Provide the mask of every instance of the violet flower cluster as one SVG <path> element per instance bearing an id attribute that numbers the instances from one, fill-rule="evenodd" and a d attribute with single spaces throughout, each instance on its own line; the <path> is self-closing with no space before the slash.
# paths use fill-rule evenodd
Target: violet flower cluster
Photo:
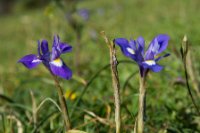
<path id="1" fill-rule="evenodd" d="M 145 41 L 143 37 L 138 37 L 137 40 L 132 40 L 132 38 L 129 42 L 127 39 L 123 38 L 118 38 L 114 39 L 114 43 L 118 45 L 121 49 L 122 53 L 126 56 L 134 60 L 138 65 L 140 69 L 141 76 L 143 77 L 148 70 L 152 70 L 154 72 L 158 72 L 162 70 L 163 68 L 164 67 L 160 65 L 159 66 L 158 61 L 164 57 L 170 56 L 169 55 L 168 53 L 162 56 L 158 57 L 157 56 L 167 48 L 168 43 L 169 39 L 170 39 L 168 35 L 164 34 L 160 34 L 153 39 L 149 45 L 149 46 L 146 52 L 145 51 Z"/>
<path id="2" fill-rule="evenodd" d="M 25 56 L 21 58 L 18 62 L 22 63 L 23 65 L 29 69 L 35 68 L 38 64 L 43 63 L 46 68 L 50 71 L 52 75 L 58 76 L 65 79 L 69 80 L 72 76 L 72 72 L 68 66 L 64 63 L 60 56 L 62 55 L 60 54 L 64 54 L 71 51 L 73 47 L 68 44 L 60 41 L 59 36 L 54 36 L 54 39 L 52 47 L 52 51 L 49 51 L 48 42 L 47 40 L 38 41 L 38 53 L 37 55 L 33 54 L 30 54 Z"/>

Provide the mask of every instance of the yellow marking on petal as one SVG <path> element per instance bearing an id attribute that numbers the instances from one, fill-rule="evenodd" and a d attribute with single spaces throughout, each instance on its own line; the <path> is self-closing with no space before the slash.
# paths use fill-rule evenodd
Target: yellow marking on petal
<path id="1" fill-rule="evenodd" d="M 129 48 L 126 48 L 129 53 L 131 54 L 135 54 L 135 51 L 132 49 L 128 47 Z"/>
<path id="2" fill-rule="evenodd" d="M 59 58 L 56 59 L 50 62 L 52 64 L 58 67 L 61 67 L 63 64 L 62 60 Z"/>
<path id="3" fill-rule="evenodd" d="M 148 60 L 144 62 L 147 64 L 150 65 L 155 65 L 157 63 L 153 60 Z"/>

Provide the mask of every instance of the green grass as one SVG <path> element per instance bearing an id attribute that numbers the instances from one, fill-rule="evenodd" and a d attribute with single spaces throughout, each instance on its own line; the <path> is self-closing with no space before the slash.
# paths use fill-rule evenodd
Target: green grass
<path id="1" fill-rule="evenodd" d="M 200 1 L 196 0 L 191 1 L 187 0 L 161 0 L 153 0 L 149 1 L 141 0 L 127 0 L 122 1 L 106 0 L 85 1 L 78 4 L 78 8 L 86 8 L 90 10 L 90 17 L 89 21 L 84 23 L 83 36 L 81 42 L 80 64 L 81 78 L 88 82 L 96 72 L 109 63 L 109 51 L 104 41 L 100 35 L 100 31 L 104 30 L 111 39 L 118 37 L 135 38 L 142 35 L 146 41 L 146 47 L 155 35 L 162 33 L 169 34 L 171 39 L 167 51 L 172 55 L 160 62 L 165 68 L 161 73 L 150 73 L 147 82 L 147 121 L 145 125 L 145 132 L 150 133 L 164 133 L 165 131 L 171 133 L 198 133 L 200 130 L 200 116 L 198 116 L 184 85 L 174 85 L 174 81 L 179 77 L 184 78 L 184 73 L 179 51 L 184 34 L 187 34 L 191 45 L 194 66 L 197 71 L 197 79 L 199 79 L 200 55 L 199 50 L 200 36 L 200 12 L 199 7 Z M 10 129 L 17 131 L 17 127 L 15 121 L 8 120 L 8 115 L 14 115 L 22 124 L 25 132 L 31 132 L 35 129 L 31 122 L 32 112 L 32 103 L 30 94 L 30 90 L 33 91 L 37 107 L 45 98 L 49 97 L 58 102 L 57 93 L 50 75 L 46 69 L 41 65 L 37 68 L 30 71 L 16 62 L 23 56 L 30 53 L 36 53 L 37 49 L 37 40 L 48 39 L 51 47 L 53 34 L 59 34 L 62 41 L 67 42 L 73 46 L 74 51 L 62 56 L 63 60 L 73 69 L 75 76 L 77 71 L 74 65 L 75 60 L 76 38 L 73 30 L 66 21 L 65 14 L 57 5 L 52 4 L 47 6 L 51 9 L 47 16 L 44 9 L 29 10 L 15 12 L 6 16 L 0 16 L 0 84 L 0 93 L 8 97 L 15 102 L 13 103 L 0 99 L 0 132 L 11 132 Z M 92 82 L 87 91 L 83 96 L 78 106 L 75 110 L 71 119 L 74 128 L 92 133 L 110 133 L 114 132 L 114 116 L 113 93 L 111 82 L 110 70 L 109 68 L 102 71 L 96 79 Z M 138 73 L 129 82 L 122 94 L 123 103 L 122 112 L 122 117 L 124 128 L 124 132 L 132 133 L 137 109 L 138 88 L 139 86 Z M 62 118 L 56 107 L 52 103 L 48 102 L 41 107 L 38 113 L 38 119 L 37 123 L 39 132 L 58 132 L 62 131 Z M 80 95 L 84 87 L 76 77 L 68 81 L 61 79 L 62 85 L 65 91 L 69 90 L 74 92 L 77 96 L 75 100 L 67 99 L 70 114 L 75 102 Z M 120 82 L 122 87 L 130 75 L 138 70 L 137 66 L 133 64 L 120 64 L 118 68 L 119 70 Z M 107 117 L 113 124 L 107 125 L 101 123 L 84 111 L 84 109 L 91 111 L 100 117 L 105 118 Z M 117 52 L 118 60 L 130 60 L 123 56 L 117 46 Z M 200 103 L 200 99 L 193 90 L 197 103 Z M 94 37 L 90 37 L 92 33 Z"/>

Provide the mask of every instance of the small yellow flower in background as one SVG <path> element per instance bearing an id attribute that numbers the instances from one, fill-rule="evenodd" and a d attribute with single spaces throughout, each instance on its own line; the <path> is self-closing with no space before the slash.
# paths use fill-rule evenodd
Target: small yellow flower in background
<path id="1" fill-rule="evenodd" d="M 77 95 L 76 93 L 69 89 L 67 89 L 67 91 L 65 93 L 65 98 L 72 100 L 72 101 L 76 99 Z"/>

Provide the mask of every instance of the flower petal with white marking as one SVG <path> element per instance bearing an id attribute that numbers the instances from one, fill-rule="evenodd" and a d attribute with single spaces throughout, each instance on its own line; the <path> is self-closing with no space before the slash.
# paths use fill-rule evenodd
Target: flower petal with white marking
<path id="1" fill-rule="evenodd" d="M 18 62 L 23 64 L 23 65 L 29 69 L 35 68 L 36 66 L 42 62 L 39 58 L 38 60 L 38 57 L 36 55 L 32 54 L 28 55 L 27 55 L 21 58 Z"/>
<path id="2" fill-rule="evenodd" d="M 56 59 L 50 62 L 50 64 L 54 65 L 58 67 L 62 67 L 63 63 L 63 61 L 59 58 Z"/>
<path id="3" fill-rule="evenodd" d="M 126 48 L 126 49 L 130 54 L 134 55 L 135 53 L 135 51 L 129 47 Z"/>
<path id="4" fill-rule="evenodd" d="M 130 44 L 129 41 L 127 39 L 123 38 L 116 38 L 115 40 L 114 38 L 114 43 L 119 46 L 124 55 L 131 58 L 131 59 L 136 60 L 136 58 L 134 48 L 135 47 L 137 46 L 134 46 L 135 44 L 134 40 L 133 42 L 132 40 Z"/>

